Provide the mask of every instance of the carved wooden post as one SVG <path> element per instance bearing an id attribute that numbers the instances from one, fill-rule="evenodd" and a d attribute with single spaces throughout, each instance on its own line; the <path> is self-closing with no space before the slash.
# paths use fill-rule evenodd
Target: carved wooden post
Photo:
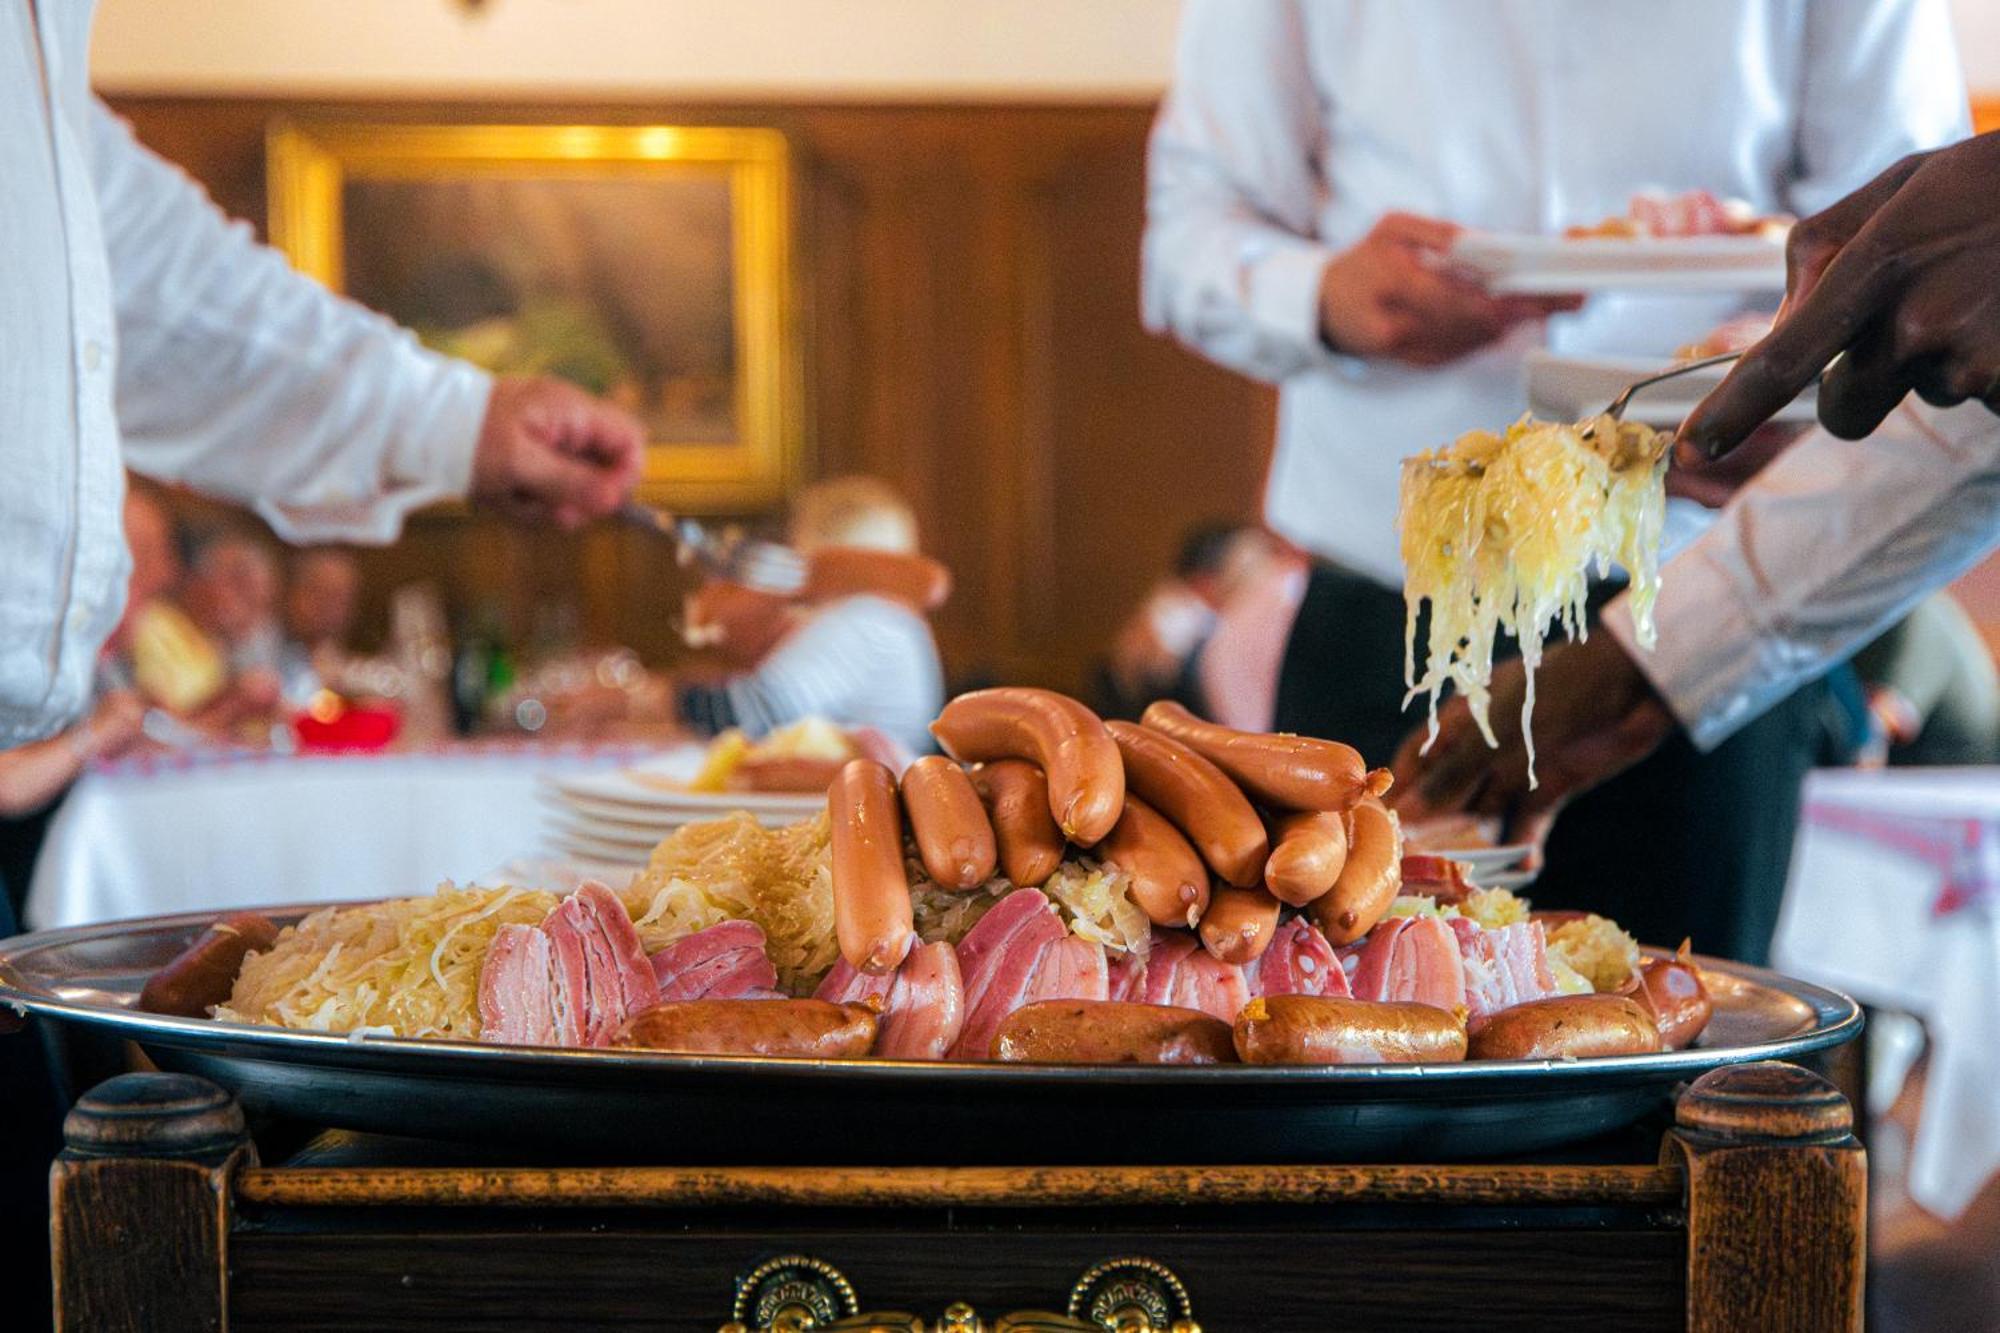
<path id="1" fill-rule="evenodd" d="M 62 1333 L 141 1333 L 161 1329 L 220 1330 L 226 1327 L 226 1272 L 231 1176 L 237 1166 L 255 1161 L 241 1110 L 230 1096 L 210 1083 L 184 1075 L 151 1073 L 114 1076 L 83 1097 L 65 1120 L 66 1147 L 52 1169 L 52 1245 L 57 1329 Z"/>
<path id="2" fill-rule="evenodd" d="M 1683 1164 L 1687 1180 L 1688 1254 L 1688 1327 L 1691 1333 L 1788 1333 L 1822 1333 L 1862 1327 L 1866 1216 L 1866 1156 L 1852 1133 L 1853 1115 L 1846 1101 L 1829 1082 L 1796 1066 L 1767 1062 L 1714 1070 L 1698 1079 L 1682 1097 L 1662 1151 L 1666 1162 Z"/>

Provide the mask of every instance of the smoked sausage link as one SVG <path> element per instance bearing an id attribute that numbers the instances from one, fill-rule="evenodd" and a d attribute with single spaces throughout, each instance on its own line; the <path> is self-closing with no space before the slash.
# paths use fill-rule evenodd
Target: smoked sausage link
<path id="1" fill-rule="evenodd" d="M 1057 1000 L 1032 1003 L 1009 1014 L 995 1034 L 991 1058 L 1005 1062 L 1063 1063 L 1211 1064 L 1236 1061 L 1230 1026 L 1206 1013 L 1186 1008 L 1121 1001 Z"/>
<path id="2" fill-rule="evenodd" d="M 1264 870 L 1265 887 L 1281 902 L 1294 906 L 1305 906 L 1324 896 L 1335 886 L 1348 858 L 1348 816 L 1340 812 L 1309 811 L 1282 815 L 1273 821 L 1274 842 Z"/>
<path id="3" fill-rule="evenodd" d="M 1650 1016 L 1633 999 L 1613 994 L 1566 995 L 1528 1002 L 1505 1009 L 1485 1020 L 1470 1037 L 1470 1058 L 1497 1060 L 1548 1060 L 1649 1053 L 1662 1049 L 1661 1034 Z"/>
<path id="4" fill-rule="evenodd" d="M 1345 814 L 1349 841 L 1344 864 L 1330 891 L 1311 902 L 1307 909 L 1331 945 L 1338 947 L 1357 941 L 1378 923 L 1400 891 L 1403 842 L 1398 817 L 1374 796 L 1365 797 Z"/>
<path id="5" fill-rule="evenodd" d="M 1207 910 L 1201 915 L 1198 931 L 1202 944 L 1209 954 L 1220 962 L 1241 965 L 1253 962 L 1265 952 L 1276 933 L 1281 906 L 1277 899 L 1261 886 L 1246 888 L 1222 885 L 1213 889 Z"/>
<path id="6" fill-rule="evenodd" d="M 877 1033 L 878 1010 L 864 1003 L 836 1003 L 814 999 L 698 999 L 662 1003 L 633 1017 L 614 1038 L 613 1046 L 687 1054 L 755 1055 L 823 1059 L 862 1057 L 870 1053 Z"/>
<path id="7" fill-rule="evenodd" d="M 1210 887 L 1207 867 L 1177 827 L 1136 797 L 1126 797 L 1123 815 L 1093 853 L 1103 862 L 1127 874 L 1131 880 L 1129 895 L 1155 925 L 1188 928 L 1194 926 L 1209 909 Z"/>
<path id="8" fill-rule="evenodd" d="M 914 944 L 913 913 L 905 870 L 902 819 L 895 778 L 887 767 L 871 759 L 855 759 L 845 764 L 828 791 L 832 883 L 837 941 L 842 957 L 858 971 L 876 975 L 893 972 Z"/>
<path id="9" fill-rule="evenodd" d="M 156 972 L 144 983 L 137 1007 L 146 1012 L 195 1018 L 209 1018 L 214 1007 L 228 1002 L 245 958 L 251 953 L 268 951 L 276 942 L 279 932 L 273 921 L 254 913 L 235 913 L 217 920 L 183 951 Z"/>
<path id="10" fill-rule="evenodd" d="M 940 886 L 957 889 L 973 889 L 993 878 L 997 857 L 994 829 L 970 778 L 956 762 L 934 754 L 917 760 L 904 772 L 901 794 L 911 833 L 928 876 Z"/>
<path id="11" fill-rule="evenodd" d="M 1238 1014 L 1233 1033 L 1237 1054 L 1247 1064 L 1358 1064 L 1456 1062 L 1466 1057 L 1466 1031 L 1459 1016 L 1439 1008 L 1411 1002 L 1377 1001 L 1290 994 L 1255 998 Z"/>
<path id="12" fill-rule="evenodd" d="M 1240 788 L 1214 764 L 1189 747 L 1159 731 L 1125 721 L 1106 722 L 1123 760 L 1128 792 L 1139 796 L 1180 828 L 1215 873 L 1226 882 L 1243 889 L 1256 885 L 1263 873 L 1270 842 L 1262 821 Z"/>
<path id="13" fill-rule="evenodd" d="M 1358 751 L 1339 742 L 1279 733 L 1247 733 L 1202 720 L 1180 704 L 1162 699 L 1146 708 L 1142 724 L 1184 743 L 1214 763 L 1256 801 L 1281 810 L 1344 810 L 1386 785 L 1386 773 L 1369 771 Z"/>
<path id="14" fill-rule="evenodd" d="M 1672 958 L 1649 958 L 1638 969 L 1630 990 L 1631 996 L 1653 1019 L 1666 1050 L 1685 1049 L 1704 1031 L 1713 1014 L 1713 1004 L 1699 970 L 1687 955 L 1685 944 L 1680 954 Z"/>
<path id="15" fill-rule="evenodd" d="M 1092 846 L 1108 834 L 1123 810 L 1125 791 L 1124 768 L 1116 744 L 1097 715 L 1078 701 L 1051 691 L 1025 687 L 1002 687 L 965 693 L 949 702 L 931 728 L 947 753 L 964 762 L 987 762 L 1011 757 L 1033 760 L 1046 774 L 1051 812 L 1067 839 L 1081 846 Z"/>
<path id="16" fill-rule="evenodd" d="M 1002 759 L 981 765 L 973 774 L 973 782 L 988 812 L 993 827 L 1001 873 L 1017 887 L 1041 887 L 1060 866 L 1067 845 L 1050 811 L 1046 779 L 1040 769 L 1026 760 Z"/>

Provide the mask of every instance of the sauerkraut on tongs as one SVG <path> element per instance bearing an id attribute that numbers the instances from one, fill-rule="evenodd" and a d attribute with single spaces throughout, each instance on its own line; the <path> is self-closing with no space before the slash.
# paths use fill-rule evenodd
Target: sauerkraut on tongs
<path id="1" fill-rule="evenodd" d="M 1668 437 L 1643 425 L 1603 415 L 1573 425 L 1522 418 L 1503 434 L 1470 431 L 1447 447 L 1419 454 L 1403 463 L 1399 518 L 1407 613 L 1405 676 L 1410 699 L 1428 693 L 1430 738 L 1437 735 L 1437 703 L 1447 683 L 1463 694 L 1488 744 L 1497 744 L 1488 719 L 1495 639 L 1503 631 L 1516 637 L 1528 676 L 1522 723 L 1533 785 L 1532 717 L 1535 670 L 1552 623 L 1577 640 L 1587 636 L 1586 599 L 1592 569 L 1601 577 L 1621 566 L 1630 579 L 1631 610 L 1641 646 L 1654 643 L 1652 609 L 1659 587 L 1658 554 L 1665 512 L 1664 483 Z M 1431 603 L 1422 670 L 1416 669 L 1420 610 Z"/>

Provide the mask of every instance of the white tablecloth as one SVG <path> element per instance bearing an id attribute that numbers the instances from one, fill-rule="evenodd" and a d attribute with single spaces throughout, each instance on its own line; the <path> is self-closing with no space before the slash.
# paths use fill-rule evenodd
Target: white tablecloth
<path id="1" fill-rule="evenodd" d="M 2000 768 L 1818 772 L 1810 777 L 1773 958 L 1780 970 L 1840 988 L 1871 1005 L 1907 1011 L 1924 1019 L 1933 1045 L 1926 1094 L 1910 1162 L 1909 1189 L 1916 1202 L 1941 1217 L 1953 1220 L 2000 1166 L 2000 923 Z"/>
<path id="2" fill-rule="evenodd" d="M 52 823 L 24 908 L 28 928 L 45 928 L 185 910 L 428 893 L 443 879 L 470 880 L 543 847 L 548 809 L 540 788 L 543 775 L 632 761 L 630 750 L 488 745 L 418 753 L 292 756 L 242 755 L 124 763 L 91 771 L 78 782 Z"/>

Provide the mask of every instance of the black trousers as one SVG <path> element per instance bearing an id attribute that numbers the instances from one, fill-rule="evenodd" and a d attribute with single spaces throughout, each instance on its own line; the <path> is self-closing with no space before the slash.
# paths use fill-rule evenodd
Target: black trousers
<path id="1" fill-rule="evenodd" d="M 1766 961 L 1787 875 L 1802 783 L 1808 768 L 1843 759 L 1836 711 L 1825 683 L 1815 681 L 1705 755 L 1678 732 L 1647 760 L 1565 806 L 1547 840 L 1545 868 L 1528 893 L 1538 908 L 1585 908 L 1614 918 L 1643 942 L 1670 947 L 1689 937 L 1698 951 L 1760 964 Z M 1354 744 L 1372 765 L 1387 765 L 1406 734 L 1424 720 L 1423 699 L 1403 709 L 1404 604 L 1400 592 L 1324 564 L 1312 573 L 1283 661 L 1276 701 L 1276 727 Z"/>
<path id="2" fill-rule="evenodd" d="M 61 1123 L 68 1104 L 64 1046 L 53 1026 L 34 1019 L 22 1030 L 0 1033 L 0 1285 L 13 1326 L 27 1331 L 50 1327 L 49 1206 L 47 1187 L 50 1166 L 61 1145 Z M 25 898 L 29 877 L 54 806 L 20 818 L 0 819 L 0 939 L 18 933 L 17 908 Z"/>

